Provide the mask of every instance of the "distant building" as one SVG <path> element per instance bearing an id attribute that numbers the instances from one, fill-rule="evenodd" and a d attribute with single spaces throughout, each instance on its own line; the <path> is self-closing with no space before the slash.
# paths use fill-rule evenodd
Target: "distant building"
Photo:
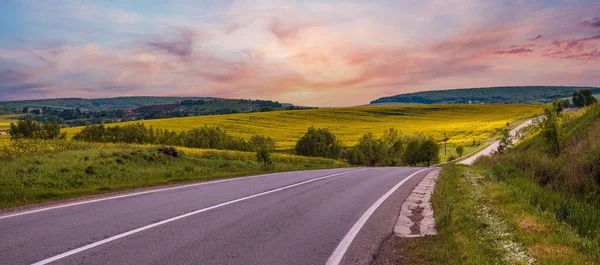
<path id="1" fill-rule="evenodd" d="M 43 113 L 43 112 L 42 108 L 28 108 L 28 113 L 31 113 L 39 111 L 39 113 Z"/>

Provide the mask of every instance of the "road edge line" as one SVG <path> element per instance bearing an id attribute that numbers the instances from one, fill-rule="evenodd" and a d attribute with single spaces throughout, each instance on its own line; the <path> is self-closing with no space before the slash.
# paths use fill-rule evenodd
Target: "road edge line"
<path id="1" fill-rule="evenodd" d="M 418 174 L 427 170 L 431 170 L 431 168 L 426 168 L 415 172 L 402 180 L 376 201 L 359 219 L 348 232 L 342 240 L 338 245 L 326 263 L 326 265 L 338 265 L 341 261 L 346 252 L 353 241 L 359 232 L 371 216 L 383 202 L 397 190 L 401 186 L 410 179 Z"/>
<path id="2" fill-rule="evenodd" d="M 306 184 L 317 181 L 329 178 L 346 174 L 358 172 L 366 170 L 366 168 L 361 169 L 341 172 L 320 177 L 289 185 L 263 192 L 232 200 L 184 214 L 180 215 L 138 228 L 92 243 L 42 260 L 32 264 L 35 265 L 41 265 L 50 263 L 61 259 L 78 253 L 128 236 L 165 224 L 194 215 L 215 209 L 239 202 L 247 200 L 280 191 Z"/>
<path id="3" fill-rule="evenodd" d="M 26 211 L 19 212 L 13 213 L 15 214 L 0 215 L 0 220 L 9 218 L 51 210 L 86 204 L 124 198 L 141 195 L 161 192 L 180 189 L 186 188 L 206 185 L 226 182 L 238 180 L 243 180 L 266 177 L 298 172 L 299 171 L 290 171 L 286 172 L 281 172 L 265 174 L 250 176 L 230 178 L 218 180 L 208 181 L 183 185 L 174 187 L 153 189 L 151 190 L 118 195 L 95 199 L 86 200 L 52 206 L 44 207 L 38 209 Z M 348 170 L 343 172 L 349 172 Z"/>

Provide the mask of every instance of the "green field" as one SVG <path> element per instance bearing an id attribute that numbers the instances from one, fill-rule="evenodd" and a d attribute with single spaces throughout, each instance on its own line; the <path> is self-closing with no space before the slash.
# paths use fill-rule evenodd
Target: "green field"
<path id="1" fill-rule="evenodd" d="M 201 181 L 263 173 L 340 167 L 349 166 L 344 161 L 322 158 L 298 156 L 286 154 L 272 154 L 273 163 L 266 166 L 256 161 L 256 154 L 252 152 L 187 148 L 177 147 L 177 157 L 161 152 L 162 146 L 100 143 L 89 143 L 67 140 L 30 140 L 18 141 L 0 140 L 0 204 L 0 208 L 10 207 L 53 200 L 145 187 L 195 181 Z"/>
<path id="2" fill-rule="evenodd" d="M 0 130 L 8 130 L 10 126 L 10 123 L 15 123 L 18 119 L 18 118 L 22 116 L 21 114 L 8 114 L 6 115 L 0 115 Z"/>
<path id="3" fill-rule="evenodd" d="M 384 130 L 391 128 L 395 128 L 405 134 L 424 133 L 438 139 L 442 139 L 445 131 L 450 139 L 449 143 L 469 143 L 475 140 L 485 140 L 494 136 L 499 128 L 503 127 L 508 123 L 542 113 L 543 105 L 405 105 L 401 106 L 369 107 L 337 108 L 240 114 L 145 120 L 140 122 L 158 128 L 179 131 L 183 131 L 206 125 L 223 127 L 230 134 L 248 139 L 253 135 L 259 134 L 272 137 L 277 141 L 277 150 L 290 150 L 294 148 L 296 142 L 306 131 L 308 127 L 329 128 L 347 147 L 356 144 L 359 138 L 366 133 L 371 132 L 378 136 L 382 135 Z M 65 129 L 71 137 L 83 127 Z M 122 125 L 127 123 L 118 123 Z"/>

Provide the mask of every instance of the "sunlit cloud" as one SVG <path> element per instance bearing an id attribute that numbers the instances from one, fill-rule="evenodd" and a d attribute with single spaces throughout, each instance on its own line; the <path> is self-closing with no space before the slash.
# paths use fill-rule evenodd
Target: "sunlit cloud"
<path id="1" fill-rule="evenodd" d="M 29 21 L 15 22 L 15 31 L 0 41 L 0 100 L 52 97 L 101 97 L 130 95 L 181 96 L 205 96 L 270 99 L 304 105 L 337 106 L 364 104 L 377 97 L 422 90 L 503 85 L 553 85 L 598 85 L 597 70 L 600 65 L 600 33 L 596 30 L 600 5 L 587 1 L 558 3 L 554 1 L 510 1 L 506 3 L 472 0 L 449 3 L 445 1 L 287 1 L 271 0 L 249 1 L 179 1 L 160 3 L 137 1 L 109 5 L 101 1 L 19 1 L 18 15 Z"/>

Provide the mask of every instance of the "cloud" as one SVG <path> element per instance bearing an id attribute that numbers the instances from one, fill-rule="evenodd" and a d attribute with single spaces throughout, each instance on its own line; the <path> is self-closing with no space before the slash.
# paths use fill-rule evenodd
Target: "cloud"
<path id="1" fill-rule="evenodd" d="M 528 48 L 508 48 L 510 49 L 503 50 L 499 50 L 493 51 L 493 53 L 498 54 L 523 54 L 535 52 L 532 49 Z"/>
<path id="2" fill-rule="evenodd" d="M 600 28 L 600 17 L 597 17 L 591 20 L 585 20 L 580 23 L 582 26 L 594 28 Z"/>
<path id="3" fill-rule="evenodd" d="M 50 2 L 31 1 L 24 5 L 24 16 L 32 19 L 37 28 L 46 29 L 24 34 L 26 47 L 10 47 L 0 43 L 0 75 L 14 88 L 21 86 L 37 92 L 26 94 L 10 89 L 12 97 L 68 96 L 87 97 L 130 95 L 194 95 L 242 98 L 264 98 L 301 104 L 335 106 L 361 104 L 380 96 L 426 89 L 516 84 L 535 84 L 547 82 L 566 68 L 579 70 L 577 74 L 583 85 L 598 81 L 587 73 L 598 68 L 598 36 L 583 38 L 585 29 L 573 22 L 594 14 L 597 10 L 587 6 L 576 8 L 562 4 L 550 5 L 515 2 L 509 5 L 498 1 L 458 0 L 449 5 L 436 1 L 374 1 L 282 0 L 194 1 L 180 0 L 178 4 L 160 8 L 151 4 L 139 9 L 132 5 L 125 9 L 116 4 L 88 1 L 58 0 Z M 61 43 L 60 47 L 49 48 L 48 42 Z M 144 11 L 154 9 L 165 11 L 158 13 Z M 597 21 L 588 19 L 588 27 Z"/>
<path id="4" fill-rule="evenodd" d="M 552 57 L 562 59 L 589 60 L 596 60 L 600 59 L 597 55 L 599 45 L 594 43 L 598 40 L 600 40 L 600 35 L 595 35 L 593 36 L 584 38 L 576 39 L 556 40 L 550 43 L 552 46 L 546 50 L 543 56 Z"/>
<path id="5" fill-rule="evenodd" d="M 12 69 L 7 69 L 1 72 L 0 73 L 0 85 L 26 81 L 33 77 L 33 74 L 21 71 L 19 71 Z"/>
<path id="6" fill-rule="evenodd" d="M 530 39 L 530 41 L 532 41 L 537 40 L 542 38 L 542 34 L 540 34 L 534 38 Z"/>
<path id="7" fill-rule="evenodd" d="M 198 34 L 192 30 L 188 28 L 171 28 L 179 34 L 171 40 L 157 40 L 145 42 L 148 46 L 156 50 L 178 57 L 184 61 L 189 61 L 191 58 L 194 51 L 194 41 L 198 38 Z"/>

